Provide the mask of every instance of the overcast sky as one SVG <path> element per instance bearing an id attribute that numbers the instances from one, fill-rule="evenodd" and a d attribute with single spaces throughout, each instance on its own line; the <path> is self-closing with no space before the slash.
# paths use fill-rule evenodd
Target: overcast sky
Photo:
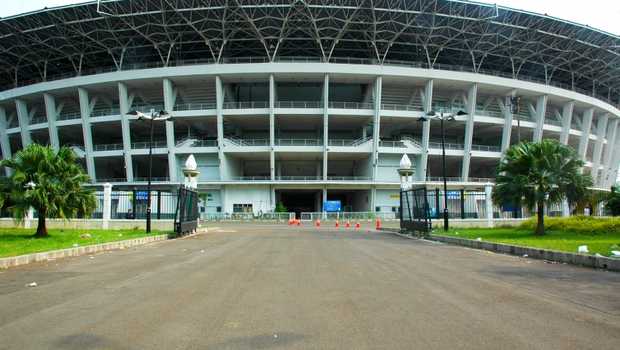
<path id="1" fill-rule="evenodd" d="M 587 25 L 610 32 L 615 34 L 620 35 L 620 0 L 591 0 L 587 1 L 579 0 L 498 0 L 496 1 L 483 1 L 481 2 L 495 3 L 519 9 L 541 13 Z M 79 0 L 3 0 L 0 9 L 0 17 L 4 17 L 40 9 L 44 7 L 51 7 L 83 2 Z"/>

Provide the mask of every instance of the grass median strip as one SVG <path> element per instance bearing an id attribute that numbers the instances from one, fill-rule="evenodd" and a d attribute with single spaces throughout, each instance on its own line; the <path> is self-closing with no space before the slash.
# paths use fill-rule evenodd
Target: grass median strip
<path id="1" fill-rule="evenodd" d="M 583 245 L 587 245 L 590 254 L 600 254 L 604 256 L 611 256 L 611 250 L 620 251 L 620 232 L 591 233 L 557 230 L 548 230 L 544 236 L 535 236 L 530 229 L 518 227 L 519 228 L 469 228 L 453 229 L 447 232 L 441 231 L 435 231 L 434 234 L 439 235 L 456 237 L 475 240 L 479 238 L 483 241 L 508 244 L 529 247 L 576 253 L 579 246 Z"/>
<path id="2" fill-rule="evenodd" d="M 154 236 L 169 233 L 165 231 L 154 231 L 147 235 L 144 230 L 116 230 L 62 229 L 49 229 L 49 237 L 45 238 L 33 238 L 33 229 L 22 229 L 12 228 L 10 229 L 0 229 L 0 258 L 70 248 L 81 246 L 85 246 L 150 236 Z"/>

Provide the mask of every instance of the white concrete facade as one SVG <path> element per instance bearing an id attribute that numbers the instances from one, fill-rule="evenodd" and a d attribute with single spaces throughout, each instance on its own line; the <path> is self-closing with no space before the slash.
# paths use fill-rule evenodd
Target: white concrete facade
<path id="1" fill-rule="evenodd" d="M 594 175 L 596 187 L 607 188 L 615 182 L 620 161 L 619 109 L 603 101 L 573 91 L 531 82 L 474 73 L 383 65 L 304 63 L 261 63 L 178 66 L 104 73 L 35 84 L 0 92 L 0 126 L 2 155 L 6 158 L 48 130 L 47 142 L 54 147 L 71 145 L 81 137 L 85 168 L 95 183 L 111 182 L 116 186 L 143 186 L 146 153 L 144 125 L 125 114 L 132 109 L 170 111 L 176 120 L 157 127 L 154 168 L 157 187 L 173 186 L 182 180 L 181 168 L 188 154 L 194 154 L 200 171 L 199 189 L 212 195 L 208 211 L 233 212 L 235 205 L 252 204 L 252 211 L 272 211 L 282 191 L 316 191 L 319 202 L 334 195 L 350 198 L 350 207 L 372 211 L 389 211 L 398 206 L 398 160 L 406 152 L 415 164 L 417 181 L 438 182 L 441 150 L 437 146 L 438 125 L 431 121 L 418 123 L 418 118 L 430 111 L 461 109 L 468 114 L 447 127 L 450 187 L 490 190 L 484 185 L 493 181 L 493 169 L 506 149 L 516 142 L 517 133 L 524 140 L 556 139 L 573 147 L 587 164 L 584 169 Z M 292 100 L 281 99 L 293 82 L 310 91 L 321 90 L 311 101 L 303 94 Z M 505 103 L 506 96 L 521 96 L 525 106 L 517 117 Z M 32 124 L 34 106 L 43 105 L 47 123 Z M 77 107 L 79 116 L 70 118 L 65 112 L 73 102 Z M 347 100 L 353 92 L 360 96 L 356 101 Z"/>

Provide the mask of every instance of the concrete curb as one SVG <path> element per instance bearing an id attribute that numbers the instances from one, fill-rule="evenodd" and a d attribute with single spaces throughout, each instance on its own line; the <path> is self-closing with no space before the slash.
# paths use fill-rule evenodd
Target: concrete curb
<path id="1" fill-rule="evenodd" d="M 529 258 L 551 261 L 561 263 L 620 272 L 620 259 L 614 259 L 606 257 L 600 257 L 589 255 L 555 251 L 545 249 L 525 247 L 506 244 L 489 242 L 466 239 L 454 237 L 432 235 L 428 238 L 440 242 L 463 246 L 471 248 L 491 251 L 499 253 L 521 256 L 526 256 Z"/>
<path id="2" fill-rule="evenodd" d="M 103 251 L 107 251 L 128 248 L 154 242 L 168 240 L 168 234 L 154 236 L 144 237 L 134 239 L 77 247 L 36 253 L 4 258 L 0 258 L 0 269 L 5 269 L 12 267 L 28 264 L 35 262 L 47 261 L 69 257 L 73 257 L 95 253 Z"/>
<path id="3" fill-rule="evenodd" d="M 494 252 L 549 261 L 599 269 L 603 269 L 611 271 L 620 272 L 620 259 L 612 259 L 612 258 L 556 251 L 544 249 L 481 241 L 445 236 L 431 235 L 426 239 L 434 241 Z M 380 229 L 383 231 L 390 232 L 402 237 L 409 238 L 415 238 L 410 235 L 403 234 L 399 229 L 391 229 Z"/>

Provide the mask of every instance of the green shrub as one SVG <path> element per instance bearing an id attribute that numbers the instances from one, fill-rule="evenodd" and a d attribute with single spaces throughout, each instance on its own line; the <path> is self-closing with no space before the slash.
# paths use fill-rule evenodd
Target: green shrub
<path id="1" fill-rule="evenodd" d="M 589 216 L 575 216 L 571 217 L 565 218 L 550 217 L 545 219 L 545 228 L 552 231 L 563 231 L 588 234 L 620 233 L 620 218 L 600 218 Z M 530 230 L 535 229 L 537 223 L 535 218 L 526 221 L 520 225 L 520 228 Z"/>

